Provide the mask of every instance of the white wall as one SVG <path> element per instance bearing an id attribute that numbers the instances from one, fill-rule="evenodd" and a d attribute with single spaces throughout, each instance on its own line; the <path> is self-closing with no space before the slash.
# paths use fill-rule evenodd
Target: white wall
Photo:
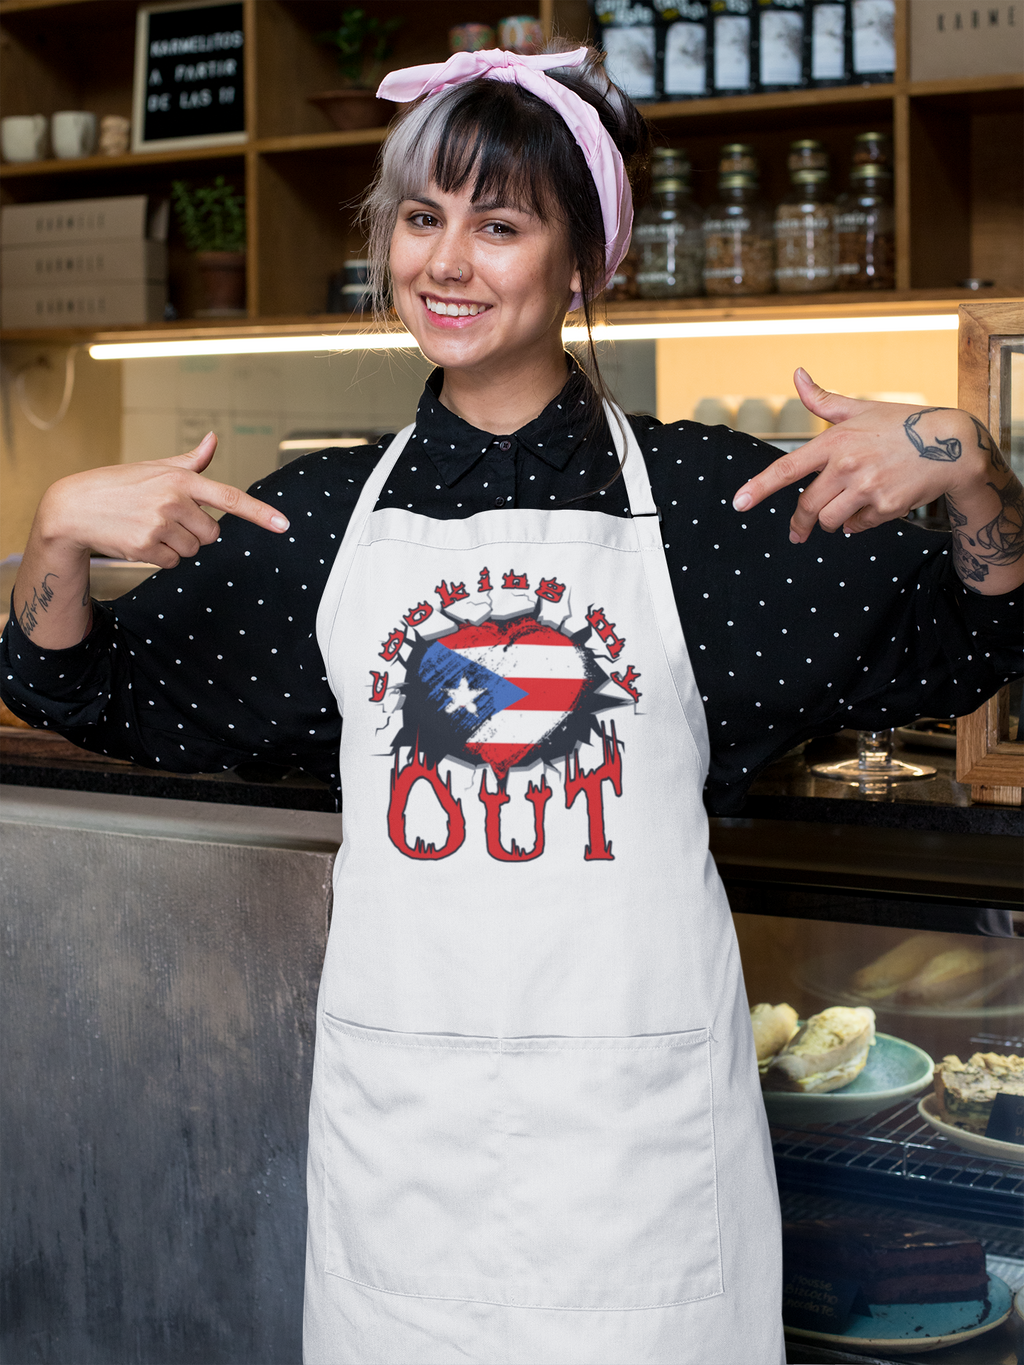
<path id="1" fill-rule="evenodd" d="M 211 475 L 244 488 L 276 467 L 278 442 L 291 431 L 358 429 L 396 431 L 412 419 L 430 365 L 418 354 L 365 352 L 323 356 L 313 354 L 124 360 L 123 366 L 122 462 L 168 457 L 192 449 L 209 429 L 221 439 Z"/>

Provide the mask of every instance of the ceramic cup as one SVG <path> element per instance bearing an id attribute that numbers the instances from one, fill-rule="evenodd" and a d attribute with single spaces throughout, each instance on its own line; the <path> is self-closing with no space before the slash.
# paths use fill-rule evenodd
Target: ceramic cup
<path id="1" fill-rule="evenodd" d="M 450 28 L 448 35 L 450 53 L 493 49 L 495 45 L 495 31 L 491 26 L 481 23 L 463 23 Z"/>
<path id="2" fill-rule="evenodd" d="M 117 115 L 107 115 L 101 121 L 100 126 L 99 149 L 102 154 L 110 156 L 124 155 L 128 152 L 131 123 L 128 118 Z"/>
<path id="3" fill-rule="evenodd" d="M 542 26 L 538 18 L 528 15 L 515 15 L 500 20 L 497 29 L 498 48 L 522 55 L 533 55 L 543 50 L 544 38 Z"/>
<path id="4" fill-rule="evenodd" d="M 61 111 L 53 114 L 51 121 L 51 138 L 56 158 L 67 159 L 79 158 L 91 155 L 95 149 L 97 128 L 95 115 L 85 111 Z"/>
<path id="5" fill-rule="evenodd" d="M 27 162 L 43 159 L 46 153 L 48 119 L 42 114 L 18 116 L 8 116 L 0 120 L 0 145 L 4 159 L 8 162 Z"/>

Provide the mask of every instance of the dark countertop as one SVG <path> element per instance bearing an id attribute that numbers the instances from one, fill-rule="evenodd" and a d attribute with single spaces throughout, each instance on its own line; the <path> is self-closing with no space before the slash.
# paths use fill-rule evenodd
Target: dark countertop
<path id="1" fill-rule="evenodd" d="M 863 796 L 855 786 L 815 777 L 807 763 L 854 755 L 853 738 L 837 736 L 812 742 L 804 753 L 791 753 L 764 771 L 755 782 L 745 803 L 733 818 L 852 825 L 953 834 L 1021 835 L 1024 831 L 1024 813 L 1020 807 L 972 804 L 969 788 L 955 781 L 955 758 L 950 750 L 906 750 L 908 760 L 929 764 L 938 770 L 934 778 L 897 784 L 882 798 Z M 87 753 L 50 733 L 0 728 L 0 780 L 15 785 L 331 812 L 335 806 L 327 786 L 295 769 L 287 775 L 253 763 L 231 773 L 188 775 L 160 772 Z"/>

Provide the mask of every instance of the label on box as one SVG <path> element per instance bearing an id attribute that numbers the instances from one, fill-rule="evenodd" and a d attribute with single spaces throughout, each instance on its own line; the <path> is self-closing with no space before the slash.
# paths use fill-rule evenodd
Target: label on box
<path id="1" fill-rule="evenodd" d="M 986 1130 L 985 1136 L 1001 1141 L 1024 1144 L 1024 1095 L 1014 1095 L 1000 1092 L 995 1098 Z"/>
<path id="2" fill-rule="evenodd" d="M 147 224 L 153 239 L 166 239 L 166 214 L 156 213 L 153 223 L 148 224 L 149 199 L 146 195 L 9 205 L 0 210 L 0 242 L 4 246 L 27 245 L 53 245 L 115 239 L 147 238 Z"/>
<path id="3" fill-rule="evenodd" d="M 162 320 L 166 298 L 166 284 L 141 282 L 94 285 L 4 288 L 0 307 L 0 324 L 5 328 L 60 326 L 109 326 Z"/>
<path id="4" fill-rule="evenodd" d="M 93 284 L 111 282 L 165 282 L 167 274 L 167 249 L 165 243 L 134 239 L 73 245 L 44 247 L 30 246 L 7 246 L 0 249 L 0 278 L 4 288 L 32 286 Z"/>
<path id="5" fill-rule="evenodd" d="M 1024 68 L 1024 9 L 1019 0 L 988 0 L 983 6 L 958 0 L 916 0 L 909 8 L 910 77 L 916 81 L 1015 73 Z"/>
<path id="6" fill-rule="evenodd" d="M 845 1328 L 855 1308 L 859 1311 L 866 1309 L 858 1282 L 816 1273 L 810 1266 L 786 1265 L 784 1271 L 782 1310 L 784 1323 L 788 1326 L 831 1333 L 841 1333 Z"/>

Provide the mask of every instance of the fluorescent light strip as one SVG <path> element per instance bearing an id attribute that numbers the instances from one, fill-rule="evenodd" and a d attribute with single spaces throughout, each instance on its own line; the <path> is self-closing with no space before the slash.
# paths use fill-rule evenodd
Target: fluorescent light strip
<path id="1" fill-rule="evenodd" d="M 797 335 L 841 335 L 957 331 L 958 315 L 946 314 L 876 317 L 801 318 L 740 321 L 652 323 L 597 325 L 593 331 L 595 341 L 732 338 Z M 272 336 L 168 340 L 144 342 L 96 343 L 88 348 L 94 359 L 122 359 L 316 352 L 326 355 L 355 351 L 415 348 L 416 342 L 409 332 L 326 335 Z M 566 343 L 586 340 L 586 328 L 567 325 L 562 334 Z"/>

